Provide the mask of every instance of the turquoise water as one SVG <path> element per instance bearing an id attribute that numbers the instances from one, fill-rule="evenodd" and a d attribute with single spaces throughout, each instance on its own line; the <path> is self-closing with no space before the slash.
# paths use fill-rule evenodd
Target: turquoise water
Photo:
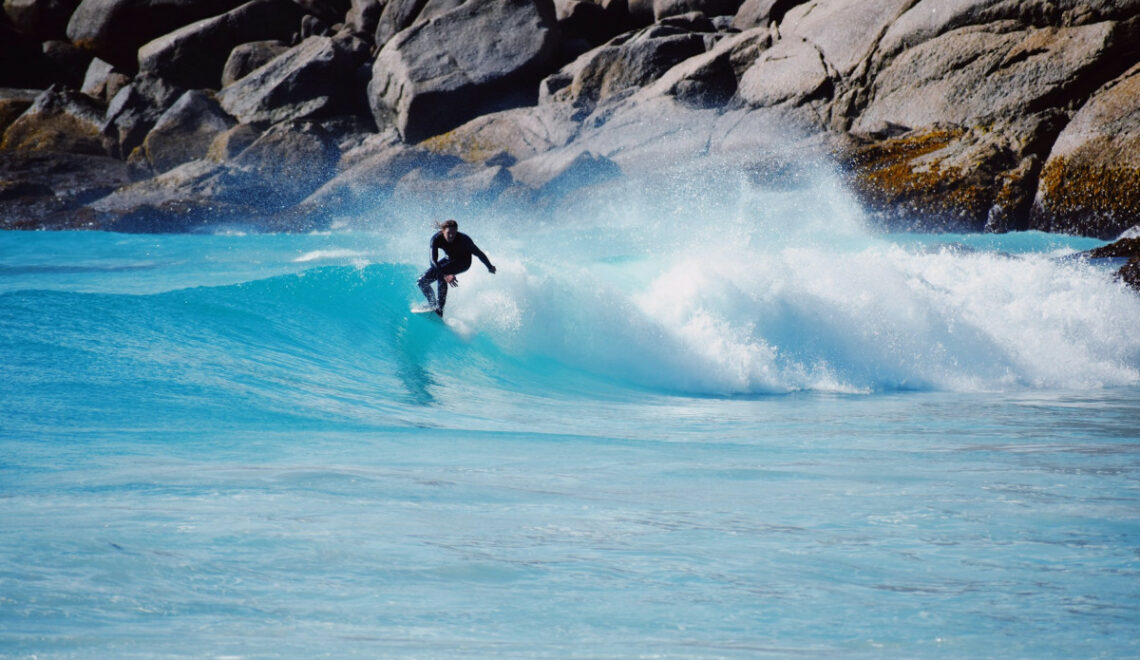
<path id="1" fill-rule="evenodd" d="M 556 223 L 463 216 L 461 224 L 500 267 L 495 277 L 476 266 L 452 293 L 446 323 L 408 313 L 431 230 L 424 217 L 385 222 L 374 230 L 304 235 L 129 236 L 101 233 L 0 234 L 0 656 L 50 658 L 164 657 L 669 658 L 834 657 L 1137 657 L 1140 642 L 1140 298 L 1112 279 L 1113 265 L 1072 258 L 1101 242 L 1031 233 L 1000 236 L 879 235 L 866 231 L 844 195 L 826 187 L 725 199 L 712 218 L 666 205 L 630 214 L 600 207 Z"/>

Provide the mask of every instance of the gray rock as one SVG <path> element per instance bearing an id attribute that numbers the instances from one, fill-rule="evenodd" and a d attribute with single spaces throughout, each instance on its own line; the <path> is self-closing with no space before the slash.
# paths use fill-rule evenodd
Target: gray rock
<path id="1" fill-rule="evenodd" d="M 166 33 L 199 20 L 225 12 L 241 4 L 243 0 L 83 0 L 71 15 L 67 28 L 67 36 L 73 44 L 126 71 L 135 72 L 137 65 L 137 50 L 144 44 Z"/>
<path id="2" fill-rule="evenodd" d="M 533 103 L 537 97 L 538 82 L 557 51 L 558 43 L 552 0 L 472 0 L 460 7 L 403 31 L 384 46 L 376 60 L 369 88 L 369 100 L 378 125 L 383 125 L 393 118 L 395 125 L 406 140 L 416 141 L 445 132 L 481 114 Z"/>
<path id="3" fill-rule="evenodd" d="M 0 88 L 0 140 L 2 140 L 3 134 L 9 126 L 33 104 L 38 96 L 43 93 L 44 90 Z"/>
<path id="4" fill-rule="evenodd" d="M 893 22 L 909 7 L 913 0 L 865 0 L 855 3 L 839 0 L 813 0 L 789 10 L 780 25 L 781 36 L 785 39 L 804 39 L 819 49 L 828 65 L 846 77 L 856 75 L 860 65 L 864 64 L 874 50 L 879 40 Z"/>
<path id="5" fill-rule="evenodd" d="M 327 37 L 311 37 L 300 44 L 222 90 L 218 95 L 218 99 L 224 109 L 243 123 L 277 123 L 283 121 L 337 114 L 353 106 L 353 70 L 351 57 L 340 49 Z"/>
<path id="6" fill-rule="evenodd" d="M 425 21 L 448 12 L 464 4 L 465 0 L 391 0 L 385 4 L 379 17 L 377 26 L 374 36 L 374 42 L 379 46 L 383 45 L 399 32 L 410 27 L 416 23 Z"/>
<path id="7" fill-rule="evenodd" d="M 736 14 L 742 3 L 742 0 L 653 0 L 653 12 L 655 21 L 659 21 L 664 18 L 685 14 L 691 12 L 699 12 L 706 16 L 710 17 Z"/>
<path id="8" fill-rule="evenodd" d="M 501 166 L 467 165 L 459 164 L 442 173 L 437 173 L 431 168 L 415 168 L 399 179 L 393 188 L 389 203 L 397 207 L 415 207 L 419 212 L 437 216 L 478 212 L 494 202 L 514 182 L 508 168 Z"/>
<path id="9" fill-rule="evenodd" d="M 781 21 L 790 4 L 794 5 L 795 3 L 790 3 L 785 0 L 744 0 L 734 17 L 733 26 L 738 29 L 745 30 L 757 27 L 767 27 L 772 23 L 777 23 Z"/>
<path id="10" fill-rule="evenodd" d="M 300 23 L 303 14 L 299 6 L 289 0 L 253 0 L 223 14 L 196 22 L 164 35 L 140 47 L 138 53 L 139 71 L 162 77 L 182 87 L 217 89 L 221 87 L 223 69 L 232 50 L 241 44 L 249 42 L 288 39 Z"/>
<path id="11" fill-rule="evenodd" d="M 798 105 L 828 93 L 832 82 L 820 51 L 809 42 L 796 40 L 782 40 L 765 52 L 744 74 L 739 85 L 739 97 L 753 107 L 765 107 L 787 102 Z"/>
<path id="12" fill-rule="evenodd" d="M 111 193 L 115 188 L 129 183 L 125 163 L 103 156 L 38 152 L 5 153 L 0 160 L 0 229 L 58 229 L 95 228 L 94 219 L 84 212 L 83 206 Z"/>
<path id="13" fill-rule="evenodd" d="M 483 163 L 494 157 L 506 154 L 516 161 L 530 158 L 554 148 L 568 144 L 577 133 L 579 126 L 574 117 L 576 111 L 569 102 L 508 110 L 479 117 L 449 132 L 424 141 L 421 146 L 435 153 L 455 156 L 466 162 Z"/>
<path id="14" fill-rule="evenodd" d="M 609 44 L 587 52 L 563 69 L 563 74 L 571 80 L 562 90 L 546 95 L 558 101 L 569 101 L 589 112 L 600 102 L 625 91 L 638 89 L 655 81 L 680 62 L 706 52 L 712 43 L 706 35 L 685 30 L 657 26 L 645 29 L 625 39 L 616 39 Z M 548 90 L 555 84 L 553 80 L 544 83 Z"/>
<path id="15" fill-rule="evenodd" d="M 304 217 L 329 217 L 335 215 L 364 216 L 370 211 L 390 200 L 397 184 L 402 178 L 414 170 L 445 172 L 453 167 L 458 159 L 448 156 L 440 156 L 420 147 L 401 144 L 395 136 L 377 135 L 373 141 L 344 156 L 339 172 L 298 205 L 297 213 Z"/>
<path id="16" fill-rule="evenodd" d="M 113 65 L 94 57 L 89 64 L 84 76 L 83 84 L 80 87 L 80 91 L 94 98 L 102 100 L 107 100 L 106 89 L 106 84 L 110 75 L 114 70 Z"/>
<path id="17" fill-rule="evenodd" d="M 1064 104 L 1069 99 L 1087 94 L 1109 76 L 1120 73 L 1105 65 L 1118 61 L 1127 44 L 1122 24 L 1107 22 L 1077 27 L 1018 30 L 1016 24 L 1003 23 L 957 29 L 902 53 L 874 79 L 871 101 L 854 126 L 859 131 L 866 131 L 880 121 L 915 128 L 941 123 L 971 125 L 997 117 L 1029 113 Z"/>
<path id="18" fill-rule="evenodd" d="M 258 139 L 264 131 L 251 124 L 239 124 L 217 134 L 213 139 L 206 154 L 206 158 L 218 162 L 224 162 L 235 158 Z"/>
<path id="19" fill-rule="evenodd" d="M 230 85 L 289 50 L 289 46 L 282 41 L 271 40 L 246 43 L 233 47 L 223 69 L 221 82 L 223 87 Z"/>
<path id="20" fill-rule="evenodd" d="M 352 0 L 350 9 L 345 18 L 348 26 L 356 35 L 374 35 L 382 13 L 388 3 L 381 0 Z"/>
<path id="21" fill-rule="evenodd" d="M 1110 20 L 1120 20 L 1130 18 L 1140 12 L 1140 0 L 920 0 L 893 23 L 880 41 L 878 58 L 886 58 L 961 27 L 1013 20 L 1024 26 L 1070 26 Z"/>
<path id="22" fill-rule="evenodd" d="M 125 159 L 134 149 L 140 145 L 163 112 L 172 105 L 185 90 L 171 85 L 162 79 L 147 75 L 139 75 L 132 82 L 117 93 L 108 105 L 102 129 L 105 149 L 110 155 Z"/>
<path id="23" fill-rule="evenodd" d="M 154 172 L 164 172 L 184 163 L 205 157 L 213 141 L 218 134 L 231 128 L 236 122 L 230 116 L 223 112 L 217 102 L 200 90 L 191 90 L 182 95 L 158 120 L 143 142 L 142 150 Z"/>
<path id="24" fill-rule="evenodd" d="M 66 35 L 66 27 L 71 14 L 79 4 L 79 0 L 4 0 L 3 9 L 11 25 L 18 31 L 36 38 L 42 41 L 63 39 Z"/>
<path id="25" fill-rule="evenodd" d="M 294 205 L 310 195 L 333 176 L 340 153 L 332 137 L 316 124 L 301 121 L 277 124 L 268 130 L 227 164 L 210 182 L 214 198 L 228 203 L 250 205 L 264 212 L 276 212 Z"/>
<path id="26" fill-rule="evenodd" d="M 40 151 L 49 151 L 78 154 L 105 155 L 100 132 L 103 108 L 84 94 L 52 86 L 40 94 L 32 105 L 7 128 L 0 143 L 0 150 L 29 152 Z"/>
<path id="27" fill-rule="evenodd" d="M 1132 226 L 1140 215 L 1140 102 L 1140 64 L 1096 92 L 1065 127 L 1055 142 L 1042 170 L 1032 215 L 1031 228 L 1093 235 L 1106 239 L 1115 237 Z"/>

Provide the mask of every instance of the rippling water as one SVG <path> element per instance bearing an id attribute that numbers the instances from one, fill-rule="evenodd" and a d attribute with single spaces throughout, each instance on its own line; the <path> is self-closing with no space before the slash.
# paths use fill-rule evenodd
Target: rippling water
<path id="1" fill-rule="evenodd" d="M 722 199 L 714 217 L 665 206 L 631 212 L 599 207 L 558 223 L 459 219 L 500 269 L 493 277 L 476 265 L 451 295 L 446 323 L 409 314 L 431 229 L 418 219 L 391 224 L 373 234 L 165 236 L 64 233 L 0 234 L 0 655 L 16 657 L 835 657 L 1123 657 L 1140 655 L 1140 298 L 1112 279 L 1113 266 L 1071 257 L 1100 242 L 1036 234 L 997 236 L 891 236 L 866 232 L 842 195 L 826 187 Z"/>

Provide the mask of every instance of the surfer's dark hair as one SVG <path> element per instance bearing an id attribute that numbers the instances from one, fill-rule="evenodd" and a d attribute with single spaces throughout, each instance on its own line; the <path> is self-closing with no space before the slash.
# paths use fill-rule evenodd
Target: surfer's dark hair
<path id="1" fill-rule="evenodd" d="M 449 219 L 442 222 L 436 222 L 436 227 L 441 230 L 449 227 L 457 231 L 458 227 L 457 221 L 453 219 Z"/>

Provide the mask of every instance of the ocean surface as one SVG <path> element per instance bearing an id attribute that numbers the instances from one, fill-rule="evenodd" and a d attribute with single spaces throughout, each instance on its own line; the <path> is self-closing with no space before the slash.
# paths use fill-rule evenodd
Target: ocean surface
<path id="1" fill-rule="evenodd" d="M 726 188 L 583 203 L 578 212 L 551 219 L 456 216 L 499 269 L 493 277 L 477 262 L 451 293 L 445 322 L 411 313 L 434 219 L 413 213 L 306 235 L 261 235 L 236 227 L 200 235 L 124 235 L 94 232 L 0 233 L 0 656 L 15 658 L 802 658 L 1140 658 L 1140 296 L 1112 278 L 1119 263 L 1075 257 L 1101 241 L 1035 233 L 1001 235 L 891 234 L 871 230 L 840 186 L 825 178 L 776 192 Z"/>

